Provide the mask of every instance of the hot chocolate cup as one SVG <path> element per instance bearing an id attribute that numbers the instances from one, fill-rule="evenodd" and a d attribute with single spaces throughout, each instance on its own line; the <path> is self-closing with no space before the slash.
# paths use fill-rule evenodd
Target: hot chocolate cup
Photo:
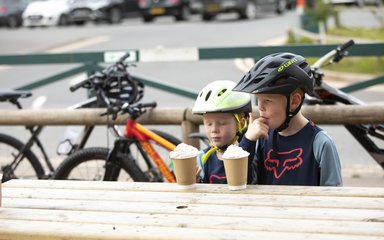
<path id="1" fill-rule="evenodd" d="M 248 157 L 243 157 L 239 158 L 224 158 L 224 164 L 227 181 L 229 190 L 238 190 L 245 189 L 247 185 L 248 165 Z"/>
<path id="2" fill-rule="evenodd" d="M 174 158 L 172 159 L 174 164 L 174 170 L 179 190 L 180 189 L 191 189 L 195 187 L 196 179 L 196 167 L 197 169 L 196 155 L 195 157 L 183 158 Z"/>

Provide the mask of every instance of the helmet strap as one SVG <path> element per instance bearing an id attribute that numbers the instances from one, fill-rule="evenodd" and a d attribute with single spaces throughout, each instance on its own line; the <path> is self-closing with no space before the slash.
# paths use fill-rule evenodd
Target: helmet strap
<path id="1" fill-rule="evenodd" d="M 304 96 L 301 100 L 301 102 L 297 108 L 292 112 L 290 110 L 290 95 L 286 95 L 287 100 L 286 109 L 286 117 L 283 123 L 279 127 L 274 130 L 273 135 L 273 153 L 277 155 L 278 151 L 277 139 L 278 137 L 278 132 L 280 132 L 288 128 L 289 124 L 291 120 L 300 110 L 304 100 Z"/>
<path id="2" fill-rule="evenodd" d="M 234 113 L 234 116 L 237 122 L 237 135 L 240 135 L 245 128 L 247 127 L 247 121 L 244 121 L 244 124 L 241 124 L 241 122 L 240 117 L 238 113 Z"/>

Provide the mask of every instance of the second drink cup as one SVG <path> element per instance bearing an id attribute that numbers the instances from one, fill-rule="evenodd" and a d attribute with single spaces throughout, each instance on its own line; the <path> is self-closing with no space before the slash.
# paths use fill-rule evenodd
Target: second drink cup
<path id="1" fill-rule="evenodd" d="M 170 157 L 173 161 L 174 171 L 179 189 L 191 189 L 195 187 L 196 179 L 197 160 L 196 159 L 199 153 L 199 150 L 192 146 L 182 143 L 177 145 L 175 149 L 170 153 Z"/>
<path id="2" fill-rule="evenodd" d="M 235 145 L 230 145 L 224 153 L 222 157 L 224 161 L 224 166 L 229 190 L 238 190 L 245 189 L 247 185 L 248 165 L 248 160 L 249 152 L 245 151 L 240 147 Z"/>

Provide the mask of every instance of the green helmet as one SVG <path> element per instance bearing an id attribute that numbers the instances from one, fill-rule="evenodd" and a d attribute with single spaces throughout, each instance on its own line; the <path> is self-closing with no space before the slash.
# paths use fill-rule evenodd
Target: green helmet
<path id="1" fill-rule="evenodd" d="M 250 94 L 246 93 L 231 91 L 236 86 L 235 82 L 227 80 L 218 80 L 210 83 L 201 90 L 195 102 L 192 112 L 194 114 L 200 114 L 222 112 L 236 113 L 245 112 L 251 112 L 252 110 L 251 99 Z"/>

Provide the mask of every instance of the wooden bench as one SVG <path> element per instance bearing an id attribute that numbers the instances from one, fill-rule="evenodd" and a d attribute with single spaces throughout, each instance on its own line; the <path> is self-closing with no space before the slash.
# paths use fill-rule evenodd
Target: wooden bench
<path id="1" fill-rule="evenodd" d="M 179 190 L 174 183 L 101 182 L 37 180 L 12 180 L 2 184 L 2 205 L 0 209 L 0 239 L 200 239 L 327 239 L 360 239 L 364 240 L 377 239 L 384 239 L 384 188 L 336 187 L 279 186 L 249 186 L 243 191 L 229 191 L 226 185 L 218 185 L 198 184 L 194 190 Z"/>

